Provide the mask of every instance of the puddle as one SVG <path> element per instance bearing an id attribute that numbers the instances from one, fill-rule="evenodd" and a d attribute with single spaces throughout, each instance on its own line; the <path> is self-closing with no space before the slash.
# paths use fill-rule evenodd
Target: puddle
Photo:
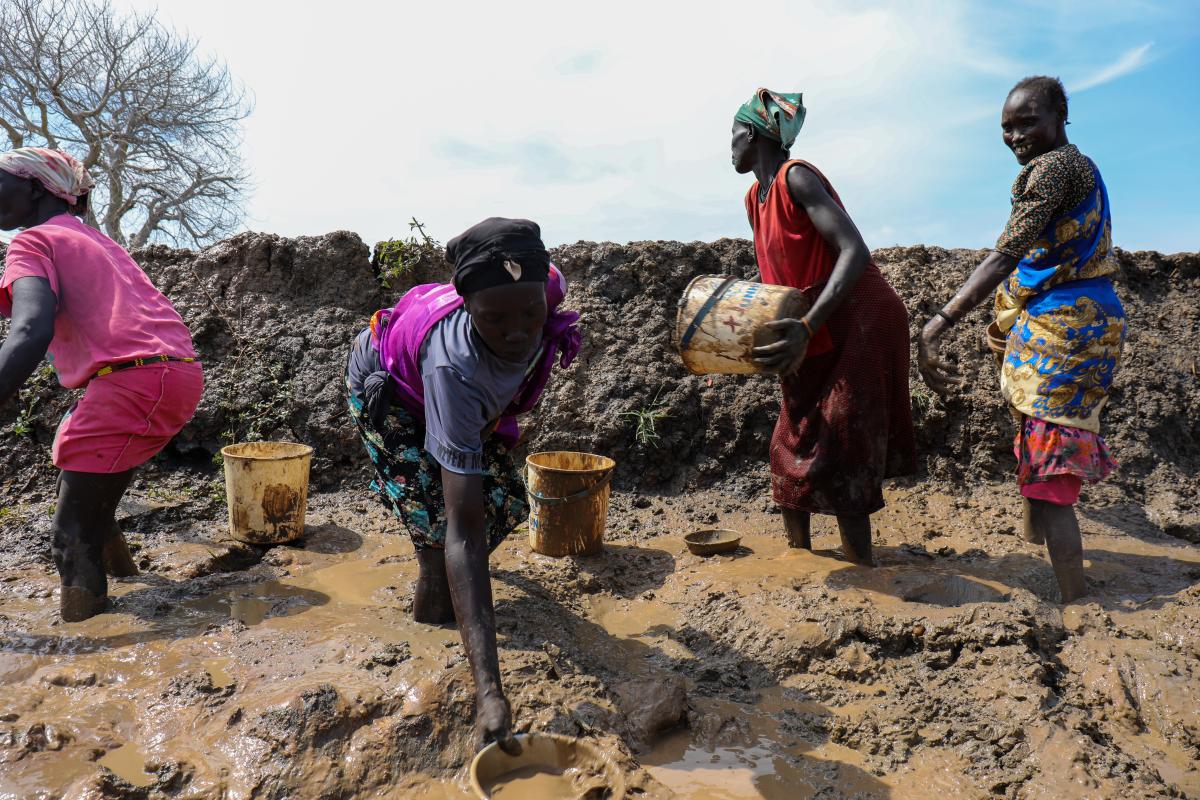
<path id="1" fill-rule="evenodd" d="M 267 581 L 260 583 L 233 587 L 201 599 L 185 601 L 182 606 L 191 610 L 230 618 L 250 627 L 260 624 L 269 617 L 295 614 L 327 599 L 323 596 L 296 586 L 277 581 Z"/>
<path id="2" fill-rule="evenodd" d="M 212 680 L 213 688 L 220 689 L 233 685 L 235 682 L 234 678 L 227 672 L 227 668 L 233 661 L 228 658 L 216 658 L 214 659 L 207 659 L 201 662 Z"/>
<path id="3" fill-rule="evenodd" d="M 869 798 L 890 798 L 890 788 L 861 768 L 862 758 L 856 751 L 826 742 L 810 743 L 780 728 L 787 713 L 828 715 L 818 704 L 787 699 L 787 690 L 776 686 L 763 692 L 761 702 L 751 705 L 712 699 L 700 699 L 695 703 L 700 725 L 707 733 L 682 729 L 665 736 L 640 760 L 653 777 L 680 796 L 696 800 L 804 800 L 808 798 L 854 796 Z"/>
<path id="4" fill-rule="evenodd" d="M 127 743 L 105 754 L 98 763 L 135 787 L 142 788 L 149 786 L 154 782 L 155 777 L 145 771 L 145 756 L 137 745 L 133 743 Z"/>
<path id="5" fill-rule="evenodd" d="M 328 596 L 332 602 L 363 606 L 390 605 L 391 598 L 377 596 L 381 589 L 392 586 L 401 586 L 407 591 L 406 570 L 396 563 L 396 558 L 411 552 L 411 546 L 394 535 L 365 557 L 359 552 L 344 561 L 304 573 L 297 578 L 287 580 L 289 585 L 316 590 Z"/>

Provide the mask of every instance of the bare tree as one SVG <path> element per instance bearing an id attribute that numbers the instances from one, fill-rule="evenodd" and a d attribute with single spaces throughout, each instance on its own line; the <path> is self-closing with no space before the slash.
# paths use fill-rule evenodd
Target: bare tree
<path id="1" fill-rule="evenodd" d="M 244 220 L 242 201 L 250 180 L 240 158 L 241 124 L 251 110 L 250 99 L 220 60 L 197 54 L 197 42 L 162 25 L 153 14 L 119 14 L 107 0 L 1 0 L 0 5 L 0 126 L 13 147 L 44 146 L 64 149 L 81 158 L 98 183 L 91 197 L 90 214 L 95 225 L 124 246 L 139 247 L 157 239 L 180 245 L 205 244 L 231 232 Z"/>

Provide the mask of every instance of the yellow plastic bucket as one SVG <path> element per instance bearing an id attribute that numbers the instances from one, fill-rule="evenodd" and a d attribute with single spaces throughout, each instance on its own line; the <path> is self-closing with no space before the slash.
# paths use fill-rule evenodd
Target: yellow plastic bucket
<path id="1" fill-rule="evenodd" d="M 552 451 L 530 454 L 526 460 L 526 481 L 530 507 L 529 538 L 531 548 L 536 552 L 549 556 L 592 555 L 600 552 L 607 517 L 612 474 L 616 464 L 611 458 L 584 453 L 567 451 Z"/>
<path id="2" fill-rule="evenodd" d="M 757 283 L 719 275 L 704 275 L 691 280 L 678 304 L 674 341 L 686 368 L 693 374 L 752 374 L 769 372 L 753 361 L 752 349 L 778 341 L 779 335 L 765 327 L 766 323 L 786 318 L 798 319 L 808 310 L 809 304 L 803 294 L 794 288 Z"/>
<path id="3" fill-rule="evenodd" d="M 310 466 L 313 448 L 307 445 L 287 442 L 253 442 L 226 446 L 222 449 L 231 535 L 234 539 L 253 544 L 277 544 L 293 541 L 303 536 L 305 520 Z"/>

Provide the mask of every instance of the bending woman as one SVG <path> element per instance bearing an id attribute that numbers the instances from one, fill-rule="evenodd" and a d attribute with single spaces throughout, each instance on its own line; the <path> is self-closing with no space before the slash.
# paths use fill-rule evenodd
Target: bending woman
<path id="1" fill-rule="evenodd" d="M 188 329 L 168 299 L 160 293 L 123 248 L 76 217 L 85 213 L 92 182 L 76 159 L 55 150 L 24 148 L 0 154 L 0 229 L 23 229 L 9 244 L 0 285 L 0 313 L 12 319 L 8 336 L 0 350 L 0 405 L 14 396 L 47 353 L 63 387 L 87 389 L 59 426 L 52 448 L 53 463 L 60 469 L 51 549 L 61 580 L 61 617 L 76 622 L 104 611 L 107 601 L 107 575 L 128 576 L 137 572 L 115 520 L 115 510 L 137 467 L 161 450 L 193 415 L 203 391 L 203 376 Z"/>
<path id="2" fill-rule="evenodd" d="M 919 367 L 928 385 L 942 394 L 963 380 L 938 354 L 938 341 L 947 329 L 994 291 L 996 324 L 1008 336 L 1001 371 L 1001 393 L 1020 418 L 1015 444 L 1018 483 L 1025 502 L 1025 537 L 1033 543 L 1046 543 L 1064 603 L 1086 594 L 1080 532 L 1074 509 L 1083 481 L 1098 482 L 1116 466 L 1100 431 L 1100 419 L 1117 367 L 1125 335 L 1125 314 L 1109 279 L 1119 269 L 1112 252 L 1110 210 L 1105 186 L 1094 163 L 1068 142 L 1065 129 L 1068 113 L 1066 94 L 1059 79 L 1041 76 L 1023 79 L 1010 91 L 1002 111 L 1003 139 L 1023 168 L 1013 184 L 1011 216 L 995 247 L 942 310 L 925 325 L 919 341 Z"/>
<path id="3" fill-rule="evenodd" d="M 380 311 L 356 338 L 348 362 L 346 380 L 350 410 L 376 471 L 376 487 L 406 528 L 415 546 L 420 571 L 412 611 L 417 622 L 436 624 L 457 621 L 475 680 L 477 728 L 482 741 L 496 740 L 505 751 L 518 752 L 509 708 L 500 680 L 488 556 L 528 514 L 524 483 L 508 451 L 519 440 L 515 416 L 533 409 L 544 390 L 555 362 L 567 367 L 581 347 L 576 314 L 556 310 L 566 294 L 566 280 L 550 262 L 536 223 L 491 217 L 447 243 L 446 257 L 454 268 L 453 285 L 433 284 L 414 287 L 389 311 Z"/>
<path id="4" fill-rule="evenodd" d="M 773 495 L 782 512 L 790 546 L 811 549 L 810 514 L 836 515 L 845 556 L 856 563 L 872 565 L 870 515 L 883 507 L 882 480 L 915 471 L 915 443 L 908 386 L 909 352 L 907 313 L 902 301 L 884 278 L 830 183 L 811 163 L 791 159 L 789 150 L 806 116 L 800 94 L 785 95 L 761 89 L 737 112 L 733 126 L 732 161 L 738 174 L 753 172 L 757 179 L 745 197 L 762 282 L 801 289 L 812 305 L 803 319 L 772 323 L 783 339 L 755 350 L 756 360 L 782 375 L 782 407 L 770 448 Z"/>

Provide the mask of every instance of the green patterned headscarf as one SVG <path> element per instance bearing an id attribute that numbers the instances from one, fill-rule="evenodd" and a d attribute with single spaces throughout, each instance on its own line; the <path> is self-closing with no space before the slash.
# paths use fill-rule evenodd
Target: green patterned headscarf
<path id="1" fill-rule="evenodd" d="M 759 88 L 751 99 L 740 107 L 734 119 L 751 125 L 767 136 L 780 142 L 785 149 L 789 149 L 796 138 L 805 120 L 806 111 L 802 103 L 802 93 L 786 94 L 777 93 L 764 88 Z"/>

